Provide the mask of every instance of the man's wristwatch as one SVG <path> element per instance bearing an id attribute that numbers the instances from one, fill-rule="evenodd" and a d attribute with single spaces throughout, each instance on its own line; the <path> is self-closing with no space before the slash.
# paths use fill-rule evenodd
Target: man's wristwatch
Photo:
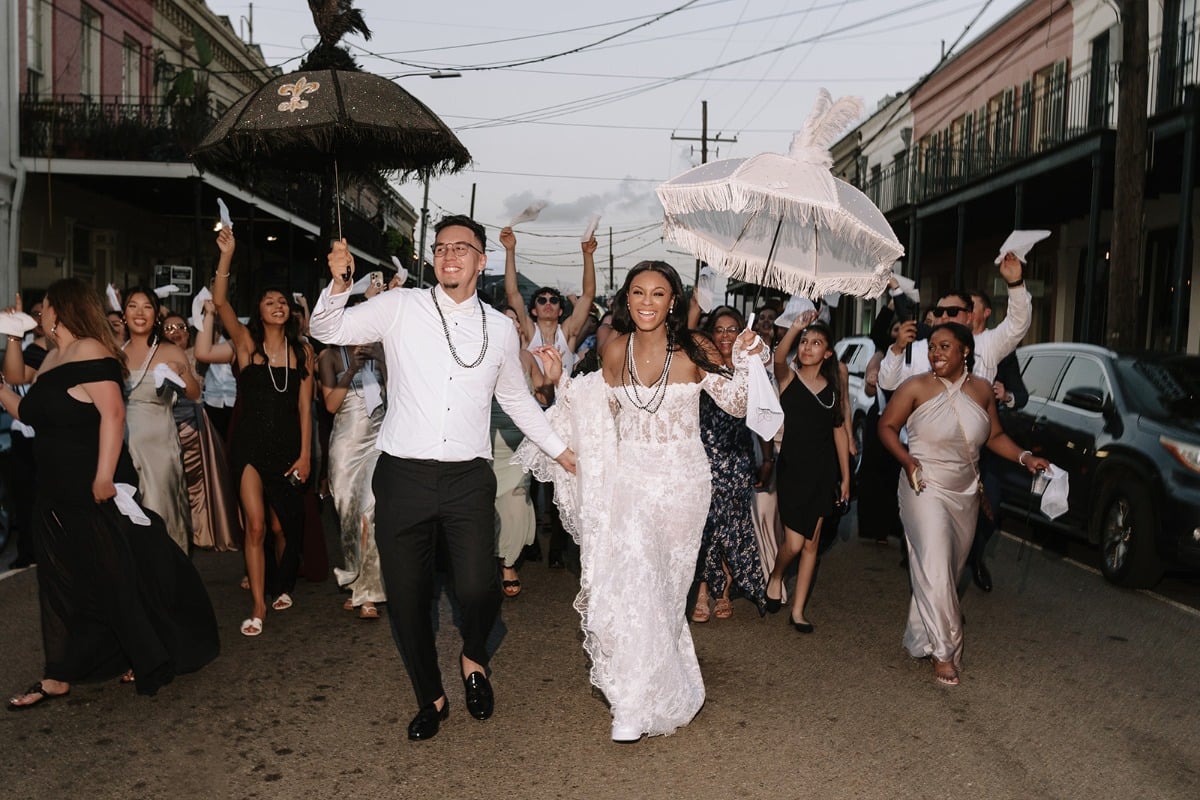
<path id="1" fill-rule="evenodd" d="M 1023 277 L 1015 281 L 1007 281 L 1007 285 L 1012 288 L 1024 285 L 1024 279 Z"/>

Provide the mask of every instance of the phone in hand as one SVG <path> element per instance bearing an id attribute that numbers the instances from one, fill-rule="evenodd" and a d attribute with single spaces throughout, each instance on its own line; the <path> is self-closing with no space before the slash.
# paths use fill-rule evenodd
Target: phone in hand
<path id="1" fill-rule="evenodd" d="M 919 466 L 911 472 L 909 476 L 910 483 L 915 494 L 920 494 L 922 490 L 923 478 L 923 470 Z"/>
<path id="2" fill-rule="evenodd" d="M 369 281 L 372 286 L 378 289 L 383 289 L 385 284 L 384 281 L 384 275 L 382 271 L 374 271 L 369 274 Z"/>
<path id="3" fill-rule="evenodd" d="M 287 479 L 290 484 L 295 487 L 300 487 L 304 482 L 301 478 L 297 469 L 288 474 Z"/>

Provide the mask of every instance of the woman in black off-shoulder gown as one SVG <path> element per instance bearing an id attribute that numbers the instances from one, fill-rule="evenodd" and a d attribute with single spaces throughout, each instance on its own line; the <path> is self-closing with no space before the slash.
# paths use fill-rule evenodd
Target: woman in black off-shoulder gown
<path id="1" fill-rule="evenodd" d="M 122 441 L 111 480 L 101 462 L 107 434 L 105 406 L 81 398 L 104 396 L 119 399 L 123 376 L 116 357 L 89 357 L 107 351 L 98 341 L 71 335 L 60 322 L 81 317 L 77 310 L 58 316 L 59 357 L 49 361 L 19 405 L 18 417 L 36 430 L 33 446 L 39 474 L 34 514 L 34 536 L 45 661 L 43 680 L 9 703 L 16 711 L 65 694 L 73 682 L 112 678 L 132 670 L 137 692 L 152 695 L 176 675 L 199 669 L 218 655 L 219 645 L 215 616 L 205 588 L 190 559 L 172 542 L 160 517 L 146 510 L 150 525 L 138 525 L 121 513 L 112 498 L 97 504 L 95 495 L 115 483 L 137 484 L 136 472 Z M 79 301 L 95 291 L 83 283 L 67 280 L 51 286 L 46 295 L 46 311 L 54 299 Z M 6 388 L 0 394 L 5 409 L 14 409 L 16 394 Z M 93 311 L 99 324 L 106 326 L 97 295 Z M 105 385 L 112 382 L 116 395 Z"/>

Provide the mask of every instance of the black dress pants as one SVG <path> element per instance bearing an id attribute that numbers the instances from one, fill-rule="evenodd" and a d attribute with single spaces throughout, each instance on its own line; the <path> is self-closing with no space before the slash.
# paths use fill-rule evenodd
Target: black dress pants
<path id="1" fill-rule="evenodd" d="M 373 482 L 376 504 L 376 539 L 388 601 L 387 608 L 393 637 L 409 674 L 420 708 L 444 695 L 431 616 L 434 597 L 434 563 L 438 535 L 443 535 L 452 588 L 460 606 L 463 656 L 485 666 L 488 661 L 486 642 L 499 612 L 501 597 L 495 553 L 495 476 L 488 461 L 444 462 L 402 459 L 383 453 L 377 462 Z"/>

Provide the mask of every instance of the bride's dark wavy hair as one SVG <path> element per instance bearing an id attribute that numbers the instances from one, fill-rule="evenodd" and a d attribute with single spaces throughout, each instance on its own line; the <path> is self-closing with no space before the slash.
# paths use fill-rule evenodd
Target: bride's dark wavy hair
<path id="1" fill-rule="evenodd" d="M 612 327 L 621 334 L 631 334 L 636 328 L 629 309 L 628 295 L 631 284 L 638 275 L 650 271 L 657 273 L 666 279 L 671 289 L 671 305 L 665 322 L 670 345 L 673 349 L 681 350 L 699 367 L 707 372 L 729 375 L 730 371 L 722 364 L 714 362 L 707 351 L 696 342 L 696 336 L 687 326 L 687 309 L 682 282 L 676 270 L 664 261 L 647 260 L 638 263 L 629 271 L 622 287 L 615 295 L 611 306 L 613 317 Z"/>
<path id="2" fill-rule="evenodd" d="M 307 377 L 307 359 L 304 347 L 300 337 L 299 323 L 293 313 L 297 307 L 289 293 L 277 287 L 269 286 L 260 289 L 255 296 L 253 308 L 246 326 L 255 346 L 254 353 L 262 356 L 264 364 L 271 363 L 264 349 L 265 327 L 260 308 L 261 303 L 270 292 L 277 292 L 283 296 L 288 306 L 289 311 L 287 320 L 283 325 L 283 331 L 287 344 L 295 356 L 298 371 L 302 379 Z"/>

